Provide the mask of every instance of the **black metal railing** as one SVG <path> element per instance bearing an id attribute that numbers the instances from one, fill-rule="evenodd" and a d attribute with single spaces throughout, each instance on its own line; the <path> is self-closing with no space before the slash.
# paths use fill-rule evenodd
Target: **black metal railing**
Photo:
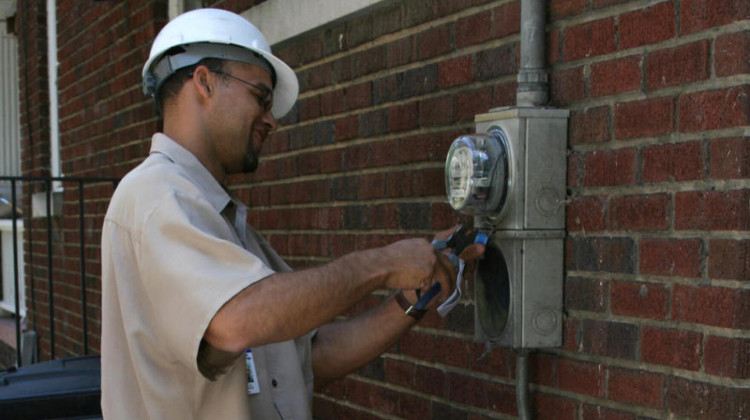
<path id="1" fill-rule="evenodd" d="M 111 183 L 114 191 L 119 180 L 115 178 L 95 177 L 50 177 L 28 176 L 0 176 L 0 182 L 10 182 L 11 188 L 13 251 L 13 262 L 14 302 L 16 311 L 15 322 L 17 363 L 19 367 L 23 365 L 21 339 L 21 311 L 19 291 L 19 281 L 26 281 L 19 278 L 19 272 L 18 259 L 19 255 L 18 232 L 18 219 L 16 209 L 24 208 L 19 204 L 17 189 L 19 183 L 41 182 L 45 184 L 46 200 L 46 211 L 45 215 L 46 223 L 47 274 L 49 321 L 50 359 L 55 359 L 55 346 L 53 270 L 52 221 L 52 197 L 53 183 L 73 183 L 78 185 L 79 254 L 81 291 L 81 310 L 83 345 L 84 354 L 88 354 L 88 322 L 86 288 L 86 252 L 84 193 L 84 185 L 96 183 Z M 30 266 L 33 262 L 33 250 L 31 232 L 31 225 L 27 230 L 29 234 L 29 256 Z M 34 289 L 32 281 L 31 294 L 32 308 L 35 307 Z M 34 215 L 30 215 L 26 217 L 29 219 Z M 34 314 L 35 320 L 38 314 Z"/>

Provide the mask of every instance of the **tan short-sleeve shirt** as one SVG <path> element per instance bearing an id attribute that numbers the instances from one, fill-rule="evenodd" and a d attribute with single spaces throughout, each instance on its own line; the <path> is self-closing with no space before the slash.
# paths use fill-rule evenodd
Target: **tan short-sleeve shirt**
<path id="1" fill-rule="evenodd" d="M 163 134 L 153 136 L 150 156 L 121 181 L 113 197 L 104 222 L 102 240 L 102 406 L 105 419 L 311 419 L 312 373 L 309 334 L 294 340 L 252 349 L 261 393 L 248 396 L 245 358 L 241 357 L 215 381 L 208 380 L 198 371 L 197 356 L 200 342 L 212 317 L 227 301 L 248 286 L 288 267 L 262 238 L 245 223 L 246 207 L 232 198 L 191 153 Z"/>

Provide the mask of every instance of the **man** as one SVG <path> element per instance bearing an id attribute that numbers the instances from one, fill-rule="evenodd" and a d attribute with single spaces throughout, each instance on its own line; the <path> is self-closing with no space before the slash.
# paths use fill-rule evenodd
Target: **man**
<path id="1" fill-rule="evenodd" d="M 298 85 L 293 70 L 272 54 L 264 37 L 252 24 L 236 14 L 216 9 L 201 9 L 181 15 L 164 27 L 155 40 L 144 70 L 144 89 L 153 96 L 163 119 L 163 133 L 154 134 L 150 156 L 120 182 L 105 218 L 102 241 L 103 296 L 102 359 L 102 406 L 105 419 L 310 419 L 312 384 L 339 378 L 380 355 L 417 321 L 403 311 L 416 301 L 415 289 L 425 290 L 438 281 L 443 291 L 435 301 L 443 300 L 452 292 L 454 274 L 449 261 L 422 239 L 405 240 L 380 248 L 350 254 L 317 268 L 293 272 L 245 220 L 246 207 L 229 195 L 223 183 L 228 175 L 255 170 L 262 143 L 297 99 Z M 398 291 L 369 313 L 339 323 L 331 320 L 380 287 Z M 483 250 L 478 246 L 466 250 L 465 257 L 477 257 Z"/>

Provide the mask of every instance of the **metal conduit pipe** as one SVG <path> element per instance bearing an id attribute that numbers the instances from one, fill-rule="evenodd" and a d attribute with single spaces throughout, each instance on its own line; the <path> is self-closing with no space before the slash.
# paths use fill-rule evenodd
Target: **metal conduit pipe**
<path id="1" fill-rule="evenodd" d="M 538 107 L 546 105 L 549 99 L 548 88 L 548 77 L 545 60 L 546 18 L 546 0 L 521 0 L 520 68 L 517 78 L 518 85 L 516 101 L 518 107 Z M 518 349 L 516 356 L 516 393 L 517 407 L 519 420 L 531 420 L 528 391 L 528 349 Z"/>
<path id="2" fill-rule="evenodd" d="M 528 392 L 528 351 L 525 349 L 518 349 L 516 356 L 516 395 L 518 414 L 519 420 L 531 420 Z"/>
<path id="3" fill-rule="evenodd" d="M 546 4 L 545 0 L 521 0 L 520 67 L 517 77 L 518 84 L 517 91 L 517 107 L 535 107 L 547 105 L 548 100 L 548 78 L 545 60 L 545 50 Z"/>

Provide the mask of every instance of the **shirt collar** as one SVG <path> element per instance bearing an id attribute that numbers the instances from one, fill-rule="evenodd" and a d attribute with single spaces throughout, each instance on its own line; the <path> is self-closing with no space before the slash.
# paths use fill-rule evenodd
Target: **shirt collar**
<path id="1" fill-rule="evenodd" d="M 161 154 L 179 166 L 184 169 L 184 175 L 188 178 L 204 193 L 205 197 L 218 212 L 222 212 L 232 199 L 226 188 L 221 185 L 201 162 L 189 151 L 163 133 L 155 133 L 152 138 L 150 154 Z"/>

